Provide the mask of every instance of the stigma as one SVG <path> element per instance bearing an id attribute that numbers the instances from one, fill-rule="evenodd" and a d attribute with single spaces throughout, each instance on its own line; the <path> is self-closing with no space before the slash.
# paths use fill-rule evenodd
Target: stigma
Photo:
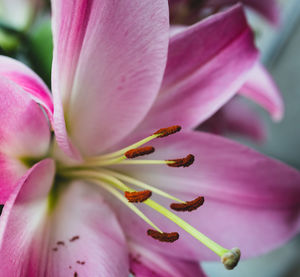
<path id="1" fill-rule="evenodd" d="M 193 200 L 185 201 L 158 188 L 126 174 L 126 167 L 132 165 L 166 165 L 173 168 L 185 168 L 193 165 L 196 157 L 192 154 L 188 154 L 182 158 L 159 160 L 141 159 L 150 155 L 155 152 L 155 148 L 150 145 L 144 145 L 157 138 L 161 139 L 175 134 L 182 129 L 178 124 L 170 127 L 160 129 L 145 138 L 117 151 L 94 157 L 87 158 L 82 165 L 64 168 L 61 174 L 65 177 L 80 179 L 93 183 L 110 193 L 130 209 L 150 226 L 146 233 L 149 237 L 160 242 L 171 243 L 176 243 L 180 236 L 176 229 L 169 232 L 165 232 L 158 227 L 154 222 L 139 209 L 140 205 L 147 205 L 153 210 L 172 221 L 180 228 L 188 233 L 215 253 L 221 258 L 221 261 L 227 269 L 233 269 L 237 264 L 240 257 L 240 251 L 237 247 L 229 250 L 221 246 L 203 234 L 174 213 L 172 212 L 194 212 L 204 204 L 204 197 L 197 192 L 188 192 L 198 195 Z M 172 201 L 168 209 L 152 199 L 156 195 L 166 198 Z M 121 172 L 119 169 L 121 164 Z"/>
<path id="2" fill-rule="evenodd" d="M 237 265 L 240 259 L 241 254 L 240 249 L 236 248 L 234 248 L 224 254 L 221 258 L 221 261 L 224 265 L 226 269 L 231 270 Z"/>

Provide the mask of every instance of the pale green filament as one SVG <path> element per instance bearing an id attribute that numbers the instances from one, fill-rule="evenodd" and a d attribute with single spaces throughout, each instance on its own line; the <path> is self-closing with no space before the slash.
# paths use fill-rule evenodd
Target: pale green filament
<path id="1" fill-rule="evenodd" d="M 150 199 L 146 199 L 143 203 L 160 213 L 172 221 L 194 237 L 215 253 L 221 257 L 226 253 L 230 251 L 216 243 L 203 234 L 186 222 L 167 209 Z M 86 170 L 84 171 L 70 171 L 65 175 L 72 177 L 79 177 L 101 185 L 103 181 L 104 182 L 112 185 L 118 189 L 122 191 L 131 191 L 129 192 L 135 191 L 116 178 L 107 174 L 90 170 Z M 152 226 L 155 226 L 140 210 L 137 214 Z M 122 200 L 123 203 L 130 204 L 125 201 Z M 157 227 L 153 227 L 160 231 Z M 125 200 L 126 198 L 122 196 Z M 131 206 L 129 207 L 133 210 Z M 131 204 L 133 206 L 136 208 L 135 206 Z M 103 188 L 107 189 L 106 187 Z"/>
<path id="2" fill-rule="evenodd" d="M 142 188 L 147 190 L 151 190 L 152 192 L 177 202 L 185 203 L 185 201 L 179 199 L 155 187 L 149 185 L 134 178 L 132 178 L 126 175 L 122 174 L 121 173 L 105 169 L 101 169 L 101 172 L 103 172 L 107 174 L 115 177 L 125 182 L 127 182 Z"/>
<path id="3" fill-rule="evenodd" d="M 123 194 L 122 194 L 112 187 L 98 180 L 94 179 L 86 179 L 100 186 L 112 194 L 122 202 L 129 208 L 146 222 L 152 227 L 158 231 L 162 233 L 162 231 L 143 213 L 133 204 L 129 202 L 128 201 L 124 196 Z"/>
<path id="4" fill-rule="evenodd" d="M 118 163 L 120 164 L 135 164 L 139 165 L 146 164 L 152 165 L 165 164 L 173 164 L 176 162 L 172 160 L 123 160 Z"/>
<path id="5" fill-rule="evenodd" d="M 130 192 L 134 191 L 134 190 L 128 187 L 117 179 L 108 175 L 99 173 L 100 172 L 88 171 L 70 171 L 63 175 L 65 176 L 81 178 L 94 183 L 102 187 L 106 190 L 108 191 L 116 197 L 146 222 L 151 226 L 158 231 L 162 233 L 162 231 L 145 215 L 133 204 L 129 202 L 128 201 L 124 196 L 115 189 L 112 187 L 107 184 L 109 184 L 113 185 L 113 186 L 122 191 L 130 191 Z"/>
<path id="6" fill-rule="evenodd" d="M 116 178 L 107 174 L 103 173 L 99 171 L 89 170 L 80 170 L 72 171 L 74 170 L 70 170 L 63 173 L 63 176 L 70 177 L 77 177 L 85 179 L 93 180 L 95 179 L 112 185 L 118 189 L 124 191 L 130 191 L 130 192 L 134 191 L 134 190 L 130 188 Z"/>
<path id="7" fill-rule="evenodd" d="M 96 157 L 93 157 L 88 160 L 89 161 L 100 161 L 104 159 L 109 159 L 124 155 L 126 152 L 132 149 L 134 149 L 141 146 L 154 139 L 161 135 L 162 134 L 154 134 L 141 140 L 129 146 L 115 152 L 110 153 Z"/>
<path id="8" fill-rule="evenodd" d="M 93 167 L 97 167 L 106 166 L 110 165 L 117 164 L 127 159 L 128 158 L 124 155 L 116 158 L 106 159 L 97 159 L 91 160 L 93 159 L 86 161 L 83 165 L 82 163 L 81 167 L 89 167 L 87 168 Z"/>
<path id="9" fill-rule="evenodd" d="M 172 160 L 131 160 L 131 158 L 129 161 L 125 155 L 119 157 L 111 159 L 91 160 L 87 161 L 80 167 L 84 167 L 88 168 L 93 167 L 99 167 L 112 165 L 123 164 L 130 164 L 141 165 L 146 164 L 150 165 L 169 164 L 173 164 L 176 162 Z"/>
<path id="10" fill-rule="evenodd" d="M 194 237 L 219 256 L 222 257 L 222 255 L 228 252 L 229 250 L 221 246 L 213 241 L 203 234 L 186 222 L 164 207 L 160 205 L 156 202 L 150 199 L 146 199 L 148 200 L 142 202 L 152 208 L 166 217 L 172 221 L 183 229 Z"/>
<path id="11" fill-rule="evenodd" d="M 127 175 L 104 168 L 102 167 L 122 164 L 131 165 L 129 164 L 137 165 L 141 164 L 156 165 L 162 164 L 167 165 L 171 165 L 177 162 L 177 160 L 144 160 L 140 159 L 134 160 L 126 158 L 126 152 L 137 148 L 162 135 L 163 133 L 154 134 L 135 143 L 118 151 L 95 157 L 87 158 L 83 164 L 74 166 L 60 167 L 59 174 L 65 177 L 78 178 L 89 181 L 101 187 L 113 195 L 123 203 L 154 229 L 161 233 L 163 233 L 151 220 L 122 194 L 118 190 L 125 192 L 132 192 L 136 191 L 127 186 L 124 182 L 134 185 L 180 203 L 187 203 L 157 188 L 151 186 Z M 221 257 L 221 260 L 227 269 L 233 269 L 238 263 L 240 256 L 240 251 L 237 247 L 229 250 L 221 246 L 200 232 L 168 209 L 149 198 L 139 204 L 145 204 L 170 220 L 179 226 L 219 256 Z"/>

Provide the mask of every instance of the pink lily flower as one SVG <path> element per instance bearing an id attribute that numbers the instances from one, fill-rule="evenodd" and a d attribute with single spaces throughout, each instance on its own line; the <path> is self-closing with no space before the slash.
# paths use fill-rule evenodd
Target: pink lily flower
<path id="1" fill-rule="evenodd" d="M 210 18 L 169 39 L 168 10 L 167 2 L 159 0 L 129 1 L 65 1 L 53 0 L 52 5 L 53 12 L 54 56 L 52 78 L 53 98 L 38 76 L 25 66 L 7 57 L 0 57 L 0 118 L 1 202 L 5 204 L 0 220 L 0 276 L 128 276 L 129 270 L 138 276 L 172 276 L 203 276 L 196 263 L 199 259 L 214 259 L 219 255 L 227 268 L 234 268 L 239 258 L 239 249 L 229 250 L 205 236 L 200 231 L 227 247 L 241 246 L 244 258 L 266 252 L 287 240 L 300 229 L 299 208 L 300 173 L 292 168 L 238 144 L 216 136 L 189 130 L 173 135 L 181 128 L 175 126 L 153 132 L 162 127 L 180 124 L 186 129 L 192 128 L 208 118 L 230 99 L 244 82 L 257 59 L 257 53 L 252 42 L 252 35 L 240 6 Z M 50 137 L 49 121 L 55 132 L 55 142 Z M 203 204 L 203 196 L 207 199 L 201 210 L 187 213 Z M 163 208 L 172 202 L 170 209 Z M 138 157 L 145 154 L 145 160 Z"/>

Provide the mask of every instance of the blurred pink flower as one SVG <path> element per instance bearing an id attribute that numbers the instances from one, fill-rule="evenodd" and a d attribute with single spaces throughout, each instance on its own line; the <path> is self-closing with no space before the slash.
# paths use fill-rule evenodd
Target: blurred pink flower
<path id="1" fill-rule="evenodd" d="M 279 6 L 277 2 L 277 0 L 263 0 L 265 1 L 257 0 L 240 0 L 242 1 L 236 0 L 208 0 L 206 4 L 208 6 L 216 8 L 228 5 L 233 5 L 240 2 L 249 7 L 257 12 L 261 15 L 272 24 L 276 26 L 277 25 L 279 24 L 279 20 L 280 16 L 279 11 Z"/>
<path id="2" fill-rule="evenodd" d="M 241 3 L 250 8 L 254 10 L 275 26 L 278 26 L 280 17 L 279 6 L 276 0 L 263 0 L 265 1 L 257 0 L 169 0 L 170 9 L 171 15 L 171 21 L 178 24 L 191 24 L 196 22 L 200 19 L 210 14 L 218 12 L 224 8 L 239 3 Z"/>
<path id="3" fill-rule="evenodd" d="M 7 57 L 0 57 L 0 120 L 1 202 L 5 204 L 0 220 L 0 276 L 128 276 L 130 268 L 137 276 L 148 275 L 168 276 L 204 275 L 195 262 L 200 259 L 215 259 L 215 255 L 194 239 L 199 240 L 221 257 L 224 263 L 238 260 L 238 250 L 229 251 L 205 237 L 197 229 L 202 231 L 226 246 L 242 246 L 244 258 L 270 250 L 294 235 L 299 229 L 299 207 L 300 175 L 296 170 L 245 147 L 220 137 L 190 130 L 164 138 L 158 138 L 171 131 L 179 131 L 177 127 L 157 132 L 136 143 L 141 138 L 162 127 L 178 124 L 189 130 L 208 118 L 230 99 L 244 82 L 257 59 L 257 53 L 252 42 L 252 35 L 240 6 L 209 18 L 169 39 L 168 9 L 167 2 L 158 0 L 130 1 L 96 1 L 52 0 L 53 16 L 54 54 L 52 76 L 53 103 L 50 93 L 39 77 L 24 65 Z M 181 202 L 203 195 L 207 200 L 200 212 L 184 213 L 179 217 L 151 199 L 142 199 L 149 190 L 165 205 L 171 200 L 185 210 L 201 205 L 198 198 L 192 202 Z M 126 158 L 141 151 L 135 149 L 151 141 L 158 151 L 151 155 L 157 160 Z M 155 230 L 147 233 L 163 241 L 178 239 L 176 224 L 189 233 L 180 233 L 180 239 L 174 243 L 162 243 L 144 234 L 150 224 Z M 193 162 L 193 156 L 175 160 L 192 152 L 197 160 L 188 168 L 173 168 L 180 165 L 187 166 Z M 57 144 L 51 144 L 49 121 L 53 127 Z M 127 186 L 141 187 L 147 191 L 136 193 Z M 136 206 L 127 201 L 135 197 L 142 202 Z M 166 216 L 158 218 L 153 209 Z M 127 199 L 117 190 L 127 191 Z"/>

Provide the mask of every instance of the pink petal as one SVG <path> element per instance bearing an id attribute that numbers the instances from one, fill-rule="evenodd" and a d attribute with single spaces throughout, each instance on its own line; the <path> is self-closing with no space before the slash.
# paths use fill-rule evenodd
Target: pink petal
<path id="1" fill-rule="evenodd" d="M 261 142 L 265 140 L 267 135 L 266 132 L 266 127 L 264 124 L 263 120 L 256 110 L 249 105 L 243 102 L 238 99 L 232 99 L 228 104 L 224 106 L 222 111 L 224 116 L 227 127 L 227 133 L 235 134 L 241 136 L 243 136 L 257 142 Z"/>
<path id="2" fill-rule="evenodd" d="M 55 102 L 55 128 L 59 143 L 67 145 L 66 141 L 67 133 L 63 125 L 63 117 L 65 113 L 68 132 L 74 143 L 84 155 L 94 155 L 120 140 L 132 130 L 142 119 L 154 101 L 160 85 L 166 60 L 169 27 L 168 22 L 168 10 L 167 1 L 154 0 L 136 1 L 129 0 L 115 1 L 75 1 L 71 0 L 63 1 L 53 0 L 54 55 L 53 76 L 52 84 Z"/>
<path id="3" fill-rule="evenodd" d="M 159 139 L 153 145 L 156 149 L 155 153 L 151 155 L 151 159 L 171 159 L 183 157 L 190 153 L 195 155 L 195 163 L 187 168 L 173 168 L 165 166 L 123 166 L 120 170 L 149 184 L 160 188 L 184 200 L 191 200 L 200 195 L 205 196 L 205 203 L 199 210 L 188 213 L 177 213 L 199 230 L 226 248 L 240 247 L 244 258 L 267 252 L 285 242 L 297 233 L 300 228 L 300 173 L 294 169 L 280 162 L 267 157 L 244 146 L 220 137 L 200 132 L 188 132 L 174 135 L 169 138 Z M 149 227 L 126 209 L 119 209 L 120 215 L 124 228 L 133 240 L 148 247 L 152 247 L 164 253 L 178 257 L 187 257 L 191 259 L 209 259 L 218 257 L 191 236 L 169 221 L 143 205 L 138 205 L 164 232 L 180 232 L 180 239 L 172 244 L 160 243 L 146 236 L 146 231 Z M 166 206 L 170 204 L 171 200 L 162 200 L 159 196 L 156 200 Z"/>
<path id="4" fill-rule="evenodd" d="M 1 189 L 0 196 L 0 203 L 4 203 L 14 188 L 16 181 L 28 170 L 23 160 L 27 159 L 31 160 L 40 159 L 47 153 L 50 142 L 50 132 L 48 122 L 42 110 L 37 103 L 30 98 L 19 86 L 4 77 L 0 77 L 0 164 L 1 168 L 0 173 L 0 185 Z"/>
<path id="5" fill-rule="evenodd" d="M 192 26 L 172 37 L 170 42 L 169 49 L 168 60 L 161 91 L 154 105 L 148 114 L 140 129 L 155 129 L 176 124 L 181 125 L 186 128 L 190 128 L 195 127 L 213 114 L 232 97 L 245 81 L 248 73 L 257 59 L 257 50 L 254 48 L 252 32 L 247 24 L 242 7 L 238 5 L 228 11 L 210 17 L 197 24 Z"/>
<path id="6" fill-rule="evenodd" d="M 28 67 L 18 61 L 8 57 L 4 56 L 0 56 L 0 76 L 4 76 L 14 82 L 27 92 L 35 101 L 44 107 L 48 115 L 50 120 L 52 120 L 53 108 L 52 98 L 51 94 L 49 90 L 40 77 Z"/>
<path id="7" fill-rule="evenodd" d="M 48 276 L 55 276 L 62 277 L 72 275 L 72 272 L 77 272 L 79 276 L 98 276 L 127 277 L 129 273 L 128 251 L 124 235 L 114 214 L 105 201 L 91 185 L 87 183 L 76 182 L 70 185 L 61 197 L 54 211 L 55 217 L 51 225 L 53 226 L 49 232 L 49 242 L 48 255 L 50 251 L 49 261 L 45 255 L 45 258 L 48 264 Z M 65 242 L 65 247 L 57 245 L 58 240 Z M 77 236 L 79 236 L 79 240 L 69 241 Z M 53 251 L 52 247 L 58 247 L 58 251 Z M 69 266 L 72 267 L 71 271 Z"/>
<path id="8" fill-rule="evenodd" d="M 61 192 L 60 196 L 56 199 L 55 206 L 50 209 L 48 195 L 53 181 L 54 167 L 52 161 L 47 160 L 38 164 L 31 170 L 20 184 L 14 195 L 5 206 L 0 221 L 0 255 L 1 259 L 0 270 L 0 276 L 55 276 L 59 277 L 74 276 L 97 276 L 127 277 L 129 273 L 128 253 L 123 234 L 114 215 L 102 198 L 95 194 L 95 190 L 90 188 L 90 184 L 74 183 L 61 190 L 57 187 L 57 192 Z"/>
<path id="9" fill-rule="evenodd" d="M 278 88 L 270 75 L 267 71 L 262 64 L 258 63 L 253 68 L 248 76 L 247 82 L 243 86 L 241 89 L 241 94 L 256 102 L 266 109 L 272 116 L 274 121 L 278 121 L 282 119 L 284 112 L 284 106 L 281 94 Z"/>
<path id="10" fill-rule="evenodd" d="M 156 251 L 153 251 L 142 246 L 132 243 L 130 245 L 130 269 L 132 274 L 137 277 L 187 277 L 185 276 L 194 277 L 204 277 L 206 276 L 203 271 L 202 271 L 198 262 L 187 261 L 168 256 L 160 253 Z"/>
<path id="11" fill-rule="evenodd" d="M 41 222 L 45 216 L 48 204 L 46 199 L 51 187 L 54 175 L 54 162 L 49 159 L 40 162 L 30 169 L 27 173 L 18 183 L 14 191 L 5 205 L 0 220 L 0 255 L 1 259 L 0 268 L 0 276 L 42 276 L 37 274 L 30 274 L 30 272 L 26 272 L 26 266 L 29 266 L 30 256 L 34 255 L 32 245 L 36 243 L 37 238 L 35 236 L 37 228 L 42 232 Z M 42 244 L 38 247 L 43 248 Z"/>
<path id="12" fill-rule="evenodd" d="M 208 132 L 220 135 L 235 135 L 244 137 L 252 140 L 256 142 L 263 142 L 266 138 L 266 128 L 263 121 L 262 117 L 258 114 L 256 110 L 246 103 L 237 97 L 236 97 L 231 100 L 215 114 L 210 118 L 202 124 L 200 125 L 199 129 L 202 130 L 208 131 Z"/>

